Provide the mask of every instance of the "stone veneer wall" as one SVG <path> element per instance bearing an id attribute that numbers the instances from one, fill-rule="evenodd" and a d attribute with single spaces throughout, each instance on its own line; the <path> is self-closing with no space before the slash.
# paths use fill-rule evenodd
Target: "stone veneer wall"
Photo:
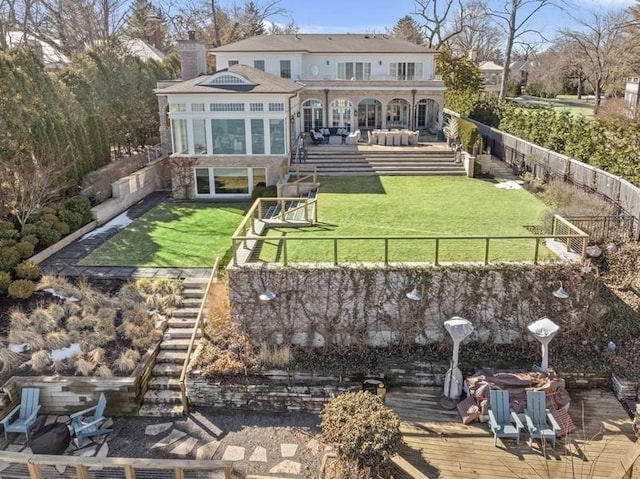
<path id="1" fill-rule="evenodd" d="M 450 339 L 442 323 L 453 316 L 461 316 L 471 321 L 476 328 L 471 340 L 499 343 L 531 342 L 526 325 L 546 315 L 561 327 L 556 343 L 561 343 L 563 335 L 578 334 L 593 316 L 602 317 L 609 305 L 599 303 L 601 283 L 594 275 L 582 275 L 578 266 L 552 264 L 540 266 L 526 265 L 423 267 L 414 265 L 385 267 L 381 265 L 325 266 L 303 266 L 285 267 L 269 264 L 227 268 L 232 316 L 256 343 L 285 344 L 318 347 L 361 345 L 375 346 L 425 344 Z M 560 280 L 572 296 L 567 300 L 556 299 L 551 293 L 559 286 Z M 268 288 L 277 294 L 276 299 L 266 302 L 259 300 L 258 295 Z M 405 295 L 416 286 L 423 295 L 422 301 L 412 301 Z"/>

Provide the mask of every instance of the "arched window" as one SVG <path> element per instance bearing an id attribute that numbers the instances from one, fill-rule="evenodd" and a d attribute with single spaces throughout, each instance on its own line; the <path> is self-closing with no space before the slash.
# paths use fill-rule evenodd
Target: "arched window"
<path id="1" fill-rule="evenodd" d="M 304 131 L 308 131 L 311 129 L 316 129 L 325 126 L 324 121 L 324 106 L 322 102 L 316 99 L 309 99 L 302 104 L 303 118 L 303 127 Z"/>

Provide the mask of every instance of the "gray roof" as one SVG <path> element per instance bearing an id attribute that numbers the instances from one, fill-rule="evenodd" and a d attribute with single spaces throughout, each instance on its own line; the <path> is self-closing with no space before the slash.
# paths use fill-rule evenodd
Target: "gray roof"
<path id="1" fill-rule="evenodd" d="M 212 49 L 211 53 L 222 52 L 294 52 L 319 53 L 437 53 L 436 50 L 397 38 L 381 34 L 282 34 L 280 35 L 260 35 Z"/>
<path id="2" fill-rule="evenodd" d="M 304 86 L 289 79 L 281 78 L 246 65 L 237 64 L 226 69 L 220 70 L 211 75 L 204 75 L 188 80 L 176 83 L 168 87 L 157 90 L 157 93 L 166 94 L 175 94 L 214 93 L 219 94 L 244 92 L 259 93 L 294 93 L 304 88 Z M 235 84 L 229 85 L 202 85 L 202 83 L 206 83 L 214 76 L 224 72 L 230 72 L 239 75 L 253 85 L 239 85 Z"/>

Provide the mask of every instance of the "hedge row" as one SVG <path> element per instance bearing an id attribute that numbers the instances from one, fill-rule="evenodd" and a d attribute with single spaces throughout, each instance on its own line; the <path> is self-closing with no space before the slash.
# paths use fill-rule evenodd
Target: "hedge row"
<path id="1" fill-rule="evenodd" d="M 92 218 L 90 201 L 86 197 L 78 195 L 43 208 L 20 230 L 13 221 L 0 221 L 0 294 L 8 294 L 12 297 L 24 299 L 30 297 L 35 289 L 34 280 L 38 279 L 40 275 L 39 265 L 25 260 L 30 257 L 37 251 L 41 250 L 57 242 L 64 236 L 90 222 Z"/>

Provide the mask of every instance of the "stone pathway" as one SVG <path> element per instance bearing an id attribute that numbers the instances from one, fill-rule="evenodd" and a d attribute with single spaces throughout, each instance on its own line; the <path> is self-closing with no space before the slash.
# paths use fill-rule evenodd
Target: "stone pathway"
<path id="1" fill-rule="evenodd" d="M 233 435 L 239 430 L 227 431 L 220 427 L 198 411 L 184 417 L 168 420 L 160 418 L 144 427 L 144 439 L 132 438 L 123 431 L 122 423 L 132 418 L 118 418 L 109 426 L 113 428 L 113 433 L 88 439 L 82 448 L 77 448 L 73 439 L 64 454 L 85 457 L 115 457 L 109 449 L 118 449 L 123 442 L 129 445 L 127 456 L 147 458 L 221 460 L 233 462 L 235 470 L 242 474 L 278 478 L 284 475 L 289 478 L 305 478 L 316 477 L 317 468 L 327 447 L 323 445 L 317 435 L 289 433 L 290 437 L 279 440 L 277 436 L 284 437 L 272 427 L 263 430 L 258 426 L 250 426 L 249 441 Z M 6 446 L 5 451 L 31 453 L 23 434 L 10 436 L 13 442 Z M 66 466 L 44 466 L 43 471 L 48 479 L 65 476 Z M 66 423 L 69 416 L 48 416 L 46 423 L 57 422 Z M 0 463 L 0 476 L 5 477 L 1 472 L 10 467 L 8 463 Z M 298 443 L 291 442 L 291 439 L 299 439 Z M 256 446 L 256 441 L 264 443 Z"/>

